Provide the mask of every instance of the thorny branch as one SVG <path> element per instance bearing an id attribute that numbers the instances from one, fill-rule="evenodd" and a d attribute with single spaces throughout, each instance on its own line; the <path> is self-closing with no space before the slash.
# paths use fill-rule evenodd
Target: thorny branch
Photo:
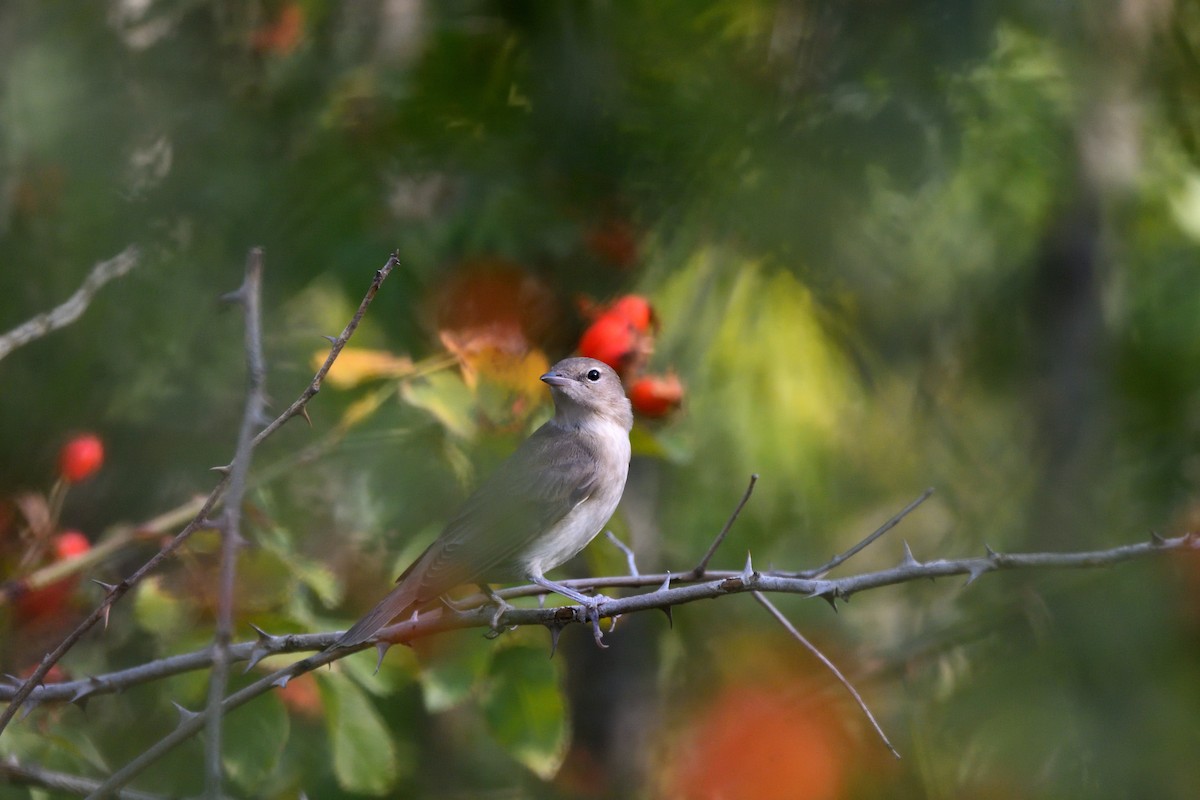
<path id="1" fill-rule="evenodd" d="M 111 259 L 95 264 L 79 288 L 64 302 L 50 311 L 39 314 L 0 336 L 0 361 L 17 349 L 68 325 L 80 317 L 86 310 L 95 294 L 109 281 L 125 275 L 137 266 L 140 256 L 139 249 L 132 244 Z"/>
<path id="2" fill-rule="evenodd" d="M 209 683 L 207 735 L 205 743 L 206 792 L 209 797 L 220 799 L 222 783 L 222 702 L 228 685 L 229 649 L 232 638 L 237 555 L 242 543 L 241 526 L 241 507 L 247 484 L 255 431 L 263 422 L 265 411 L 265 392 L 266 370 L 262 344 L 261 295 L 263 252 L 261 248 L 253 248 L 248 255 L 243 285 L 228 298 L 241 304 L 245 321 L 245 344 L 248 378 L 247 397 L 234 456 L 228 476 L 229 486 L 220 523 L 221 540 L 217 610 L 213 647 L 213 665 Z"/>
<path id="3" fill-rule="evenodd" d="M 0 759 L 0 783 L 5 783 L 50 789 L 56 792 L 82 795 L 96 790 L 100 786 L 100 781 L 23 764 L 15 758 Z M 124 800 L 166 800 L 162 795 L 133 790 L 123 790 L 116 796 Z"/>
<path id="4" fill-rule="evenodd" d="M 107 619 L 112 606 L 147 575 L 178 549 L 195 531 L 212 527 L 211 514 L 219 504 L 229 484 L 230 468 L 222 468 L 222 478 L 201 505 L 190 522 L 152 557 L 128 577 L 114 585 L 105 585 L 106 597 L 55 649 L 44 656 L 36 669 L 13 693 L 8 705 L 0 715 L 0 736 L 33 691 L 40 685 L 51 668 L 98 622 Z M 308 401 L 317 394 L 327 372 L 356 329 L 383 282 L 398 264 L 398 255 L 393 252 L 383 267 L 376 271 L 373 280 L 356 313 L 339 336 L 333 341 L 329 356 L 301 395 L 287 409 L 255 436 L 253 443 L 255 447 L 292 417 L 306 414 L 305 408 Z"/>
<path id="5" fill-rule="evenodd" d="M 833 603 L 859 592 L 908 582 L 957 575 L 967 575 L 967 585 L 988 572 L 1019 569 L 1099 567 L 1167 553 L 1200 551 L 1200 535 L 1192 533 L 1170 538 L 1152 537 L 1150 541 L 1086 552 L 1003 554 L 988 549 L 983 557 L 918 562 L 906 547 L 901 562 L 894 567 L 838 578 L 797 578 L 774 572 L 757 572 L 749 562 L 744 570 L 708 570 L 704 581 L 693 583 L 670 573 L 632 575 L 562 581 L 575 589 L 660 586 L 655 590 L 603 602 L 598 611 L 606 618 L 639 611 L 659 609 L 736 594 L 773 592 L 823 598 Z M 340 630 L 326 633 L 274 636 L 260 631 L 258 640 L 230 646 L 230 661 L 248 661 L 248 670 L 270 655 L 318 650 L 322 652 L 278 669 L 225 698 L 221 707 L 225 713 L 276 687 L 284 686 L 294 677 L 368 647 L 372 644 L 332 651 L 323 650 L 339 639 Z M 211 652 L 207 650 L 145 664 L 139 667 L 77 681 L 40 687 L 34 695 L 35 702 L 68 701 L 83 702 L 94 696 L 119 691 L 127 687 L 211 665 Z M 493 613 L 489 607 L 483 605 L 461 612 L 439 609 L 382 629 L 375 644 L 381 655 L 393 644 L 404 643 L 446 631 L 473 628 L 491 629 Z M 107 797 L 180 743 L 201 730 L 207 722 L 207 711 L 189 716 L 162 741 L 114 774 L 92 796 Z M 574 623 L 585 623 L 581 606 L 508 609 L 499 619 L 500 626 L 541 625 L 553 630 Z M 541 587 L 525 586 L 497 592 L 506 599 L 543 594 Z M 12 693 L 12 687 L 0 686 L 0 700 Z M 668 585 L 668 580 L 689 585 Z"/>
<path id="6" fill-rule="evenodd" d="M 564 580 L 559 583 L 580 590 L 592 589 L 660 587 L 669 576 L 673 586 L 611 600 L 600 607 L 602 616 L 610 617 L 625 613 L 664 608 L 741 593 L 760 591 L 844 600 L 856 593 L 886 586 L 956 575 L 980 575 L 993 571 L 1045 568 L 1095 568 L 1168 553 L 1200 552 L 1200 534 L 1192 533 L 1101 550 L 1072 553 L 991 553 L 983 557 L 920 562 L 904 560 L 895 567 L 838 578 L 810 579 L 790 577 L 779 573 L 738 570 L 709 570 L 705 581 L 691 584 L 679 574 L 661 573 Z M 31 702 L 79 702 L 182 673 L 207 668 L 212 664 L 212 652 L 208 649 L 167 657 L 135 667 L 78 680 L 39 686 L 31 696 Z M 477 595 L 459 604 L 468 610 L 453 615 L 437 610 L 383 629 L 377 638 L 388 645 L 407 642 L 452 630 L 490 627 L 491 608 L 469 606 L 484 599 Z M 262 633 L 257 640 L 230 645 L 230 663 L 250 661 L 247 670 L 271 655 L 324 650 L 341 636 L 341 630 L 321 633 L 274 635 Z M 578 622 L 577 606 L 514 609 L 507 610 L 499 619 L 502 626 L 531 625 L 553 626 Z M 497 591 L 505 600 L 545 594 L 539 586 L 529 585 Z M 0 701 L 14 696 L 16 686 L 0 684 Z M 338 652 L 341 656 L 367 648 L 363 646 Z"/>

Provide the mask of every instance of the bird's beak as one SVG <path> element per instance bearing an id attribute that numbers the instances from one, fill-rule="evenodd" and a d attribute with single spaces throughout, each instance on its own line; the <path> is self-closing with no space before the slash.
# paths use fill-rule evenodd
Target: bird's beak
<path id="1" fill-rule="evenodd" d="M 549 372 L 540 376 L 540 380 L 551 386 L 564 386 L 570 383 L 570 379 L 558 372 Z"/>

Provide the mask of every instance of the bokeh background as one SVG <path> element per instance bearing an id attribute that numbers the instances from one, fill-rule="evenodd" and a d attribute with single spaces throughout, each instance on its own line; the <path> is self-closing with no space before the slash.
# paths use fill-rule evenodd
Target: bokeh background
<path id="1" fill-rule="evenodd" d="M 264 321 L 272 408 L 280 411 L 309 381 L 325 334 L 337 334 L 393 248 L 402 264 L 383 287 L 336 381 L 257 454 L 239 582 L 237 634 L 340 629 L 381 595 L 479 478 L 549 413 L 537 370 L 572 351 L 595 306 L 630 292 L 649 298 L 659 321 L 643 370 L 681 378 L 683 408 L 638 422 L 630 487 L 613 529 L 637 550 L 642 571 L 691 568 L 757 472 L 758 489 L 712 566 L 804 569 L 851 545 L 929 486 L 935 497 L 841 573 L 896 564 L 905 539 L 920 560 L 1004 551 L 1085 551 L 1197 528 L 1200 508 L 1200 5 L 1182 0 L 828 2 L 824 0 L 449 1 L 5 0 L 0 14 L 0 331 L 62 302 L 96 263 L 138 243 L 139 269 L 102 290 L 81 320 L 0 362 L 0 552 L 6 577 L 18 577 L 27 540 L 16 499 L 50 491 L 60 445 L 83 430 L 104 438 L 104 468 L 68 491 L 60 523 L 98 542 L 120 523 L 140 523 L 208 491 L 233 450 L 245 387 L 241 316 L 218 299 L 239 284 L 248 248 L 265 247 Z M 790 597 L 778 604 L 856 683 L 905 758 L 894 761 L 834 680 L 747 596 L 622 620 L 603 652 L 573 628 L 552 661 L 544 631 L 522 630 L 488 642 L 472 631 L 391 653 L 377 676 L 372 653 L 355 656 L 229 717 L 229 792 L 244 797 L 1058 798 L 1195 797 L 1200 780 L 1200 562 L 1166 557 L 1102 570 L 1018 572 L 873 590 L 839 609 Z M 176 724 L 172 704 L 203 705 L 205 675 L 183 676 L 77 706 L 41 708 L 0 737 L 0 752 L 78 775 L 107 775 Z M 207 532 L 115 609 L 107 632 L 92 632 L 61 665 L 66 676 L 95 674 L 206 646 L 213 628 L 215 536 Z M 2 669 L 20 674 L 101 596 L 83 580 L 51 615 L 0 609 Z M 199 791 L 203 750 L 194 742 L 145 774 L 137 786 L 174 795 Z M 561 574 L 620 574 L 625 557 L 601 539 Z M 154 542 L 133 543 L 82 576 L 115 581 L 154 552 Z M 0 785 L 3 798 L 46 795 Z"/>

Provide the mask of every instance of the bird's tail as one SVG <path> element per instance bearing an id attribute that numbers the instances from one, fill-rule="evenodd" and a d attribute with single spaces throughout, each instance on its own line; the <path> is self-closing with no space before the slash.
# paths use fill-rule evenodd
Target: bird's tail
<path id="1" fill-rule="evenodd" d="M 408 581 L 402 581 L 371 610 L 341 636 L 332 647 L 334 649 L 353 646 L 366 641 L 395 618 L 417 603 L 417 587 Z"/>

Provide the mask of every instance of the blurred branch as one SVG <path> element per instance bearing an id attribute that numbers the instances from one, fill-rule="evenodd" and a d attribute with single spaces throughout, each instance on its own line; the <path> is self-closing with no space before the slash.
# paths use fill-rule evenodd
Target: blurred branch
<path id="1" fill-rule="evenodd" d="M 254 432 L 264 422 L 266 370 L 262 344 L 261 295 L 263 252 L 261 248 L 254 248 L 248 253 L 245 276 L 242 285 L 230 298 L 242 305 L 245 322 L 245 344 L 248 379 L 247 396 L 234 457 L 229 474 L 229 486 L 220 525 L 221 541 L 217 609 L 213 646 L 213 665 L 209 685 L 207 734 L 205 746 L 206 795 L 216 800 L 222 796 L 222 702 L 228 685 L 229 651 L 232 635 L 237 554 L 243 542 L 240 525 L 242 502 L 246 492 L 247 478 L 254 446 Z"/>
<path id="2" fill-rule="evenodd" d="M 15 350 L 70 324 L 80 317 L 89 305 L 94 295 L 107 283 L 130 272 L 138 263 L 140 256 L 139 248 L 131 245 L 109 260 L 95 264 L 79 288 L 64 302 L 50 311 L 41 313 L 0 336 L 0 361 Z"/>
<path id="3" fill-rule="evenodd" d="M 988 548 L 984 557 L 916 561 L 906 544 L 901 562 L 895 567 L 838 578 L 807 579 L 776 572 L 758 572 L 748 563 L 744 570 L 708 571 L 706 580 L 677 587 L 667 583 L 687 583 L 686 579 L 667 573 L 569 580 L 562 583 L 575 589 L 660 586 L 656 590 L 606 601 L 598 608 L 602 618 L 746 593 L 778 593 L 845 600 L 855 593 L 892 585 L 956 575 L 968 575 L 967 585 L 988 572 L 1005 570 L 1094 568 L 1175 552 L 1200 552 L 1200 534 L 1191 533 L 1171 538 L 1153 537 L 1148 541 L 1101 550 L 1070 553 L 998 553 Z M 317 650 L 321 652 L 278 669 L 225 698 L 221 704 L 222 714 L 315 668 L 372 646 L 370 642 L 349 649 L 325 650 L 341 636 L 341 630 L 326 633 L 276 636 L 261 632 L 257 641 L 232 645 L 229 650 L 230 661 L 249 660 L 248 670 L 270 655 Z M 190 670 L 203 669 L 212 663 L 212 653 L 208 650 L 163 659 L 134 668 L 83 680 L 38 687 L 32 702 L 79 701 Z M 492 629 L 494 614 L 478 595 L 479 606 L 458 613 L 440 608 L 382 629 L 374 645 L 383 653 L 393 644 L 404 643 L 443 632 L 471 628 Z M 203 729 L 209 716 L 207 710 L 188 717 L 167 737 L 114 774 L 97 790 L 96 797 L 109 796 L 179 743 Z M 498 619 L 500 626 L 542 625 L 553 631 L 571 623 L 590 624 L 581 605 L 545 608 L 509 608 Z M 547 590 L 531 585 L 496 592 L 505 599 L 545 594 Z M 13 687 L 0 686 L 0 700 L 14 693 Z"/>
<path id="4" fill-rule="evenodd" d="M 787 617 L 761 592 L 756 591 L 751 594 L 768 612 L 779 623 L 804 647 L 827 667 L 852 696 L 884 743 L 896 758 L 900 758 L 900 754 L 888 738 L 857 690 L 830 659 L 818 648 L 797 630 Z"/>
<path id="5" fill-rule="evenodd" d="M 43 788 L 58 792 L 81 795 L 94 791 L 100 785 L 99 781 L 65 773 L 22 765 L 15 757 L 0 759 L 0 782 L 16 786 L 26 786 Z M 164 796 L 135 790 L 124 790 L 115 796 L 127 800 L 163 800 Z"/>
<path id="6" fill-rule="evenodd" d="M 100 620 L 107 620 L 111 607 L 134 586 L 180 547 L 196 530 L 213 528 L 210 515 L 220 502 L 230 480 L 230 468 L 221 468 L 222 478 L 203 502 L 189 523 L 152 557 L 132 574 L 115 585 L 104 585 L 107 591 L 104 599 L 55 649 L 44 656 L 36 669 L 11 696 L 9 704 L 0 715 L 0 736 L 25 701 L 42 682 L 52 666 L 56 663 Z M 376 271 L 372 282 L 359 308 L 340 336 L 333 340 L 329 356 L 299 398 L 278 417 L 253 438 L 253 448 L 294 416 L 304 414 L 307 402 L 318 392 L 325 375 L 336 358 L 354 332 L 382 283 L 398 263 L 398 256 L 393 251 L 383 268 Z"/>

